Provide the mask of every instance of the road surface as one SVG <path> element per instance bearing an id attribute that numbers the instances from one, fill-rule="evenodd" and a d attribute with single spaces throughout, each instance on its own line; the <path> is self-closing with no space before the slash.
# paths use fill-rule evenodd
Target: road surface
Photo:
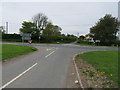
<path id="1" fill-rule="evenodd" d="M 30 45 L 38 48 L 38 51 L 25 55 L 14 58 L 8 61 L 3 63 L 2 68 L 2 81 L 3 87 L 1 88 L 65 88 L 67 75 L 68 69 L 70 62 L 75 54 L 92 51 L 96 51 L 111 50 L 117 50 L 117 48 L 109 47 L 99 47 L 83 46 L 79 46 L 72 44 L 48 44 L 50 45 L 45 44 L 39 45 L 41 44 L 32 44 Z M 14 44 L 23 45 L 27 45 L 29 44 L 8 43 L 4 43 L 7 44 Z"/>

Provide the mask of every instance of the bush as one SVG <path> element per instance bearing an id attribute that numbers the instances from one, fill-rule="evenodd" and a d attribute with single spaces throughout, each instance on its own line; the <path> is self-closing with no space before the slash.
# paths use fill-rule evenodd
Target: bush
<path id="1" fill-rule="evenodd" d="M 79 39 L 77 43 L 84 44 L 88 44 L 88 40 L 83 39 Z"/>
<path id="2" fill-rule="evenodd" d="M 22 41 L 21 38 L 20 34 L 2 34 L 2 39 L 3 41 L 16 42 L 21 42 Z"/>
<path id="3" fill-rule="evenodd" d="M 116 45 L 120 46 L 120 40 L 116 40 L 118 41 L 115 41 L 115 45 Z"/>
<path id="4" fill-rule="evenodd" d="M 2 39 L 21 39 L 21 38 L 20 34 L 2 34 Z"/>
<path id="5" fill-rule="evenodd" d="M 53 36 L 45 37 L 47 36 L 42 36 L 40 42 L 48 43 L 52 43 L 50 42 L 54 43 L 58 42 L 63 43 L 70 43 L 76 41 L 76 38 L 75 37 L 67 36 Z"/>
<path id="6" fill-rule="evenodd" d="M 63 35 L 65 36 L 61 35 L 57 36 L 46 36 L 42 35 L 39 41 L 38 35 L 32 35 L 31 39 L 32 37 L 32 42 L 35 43 L 41 42 L 42 43 L 54 43 L 58 42 L 63 43 L 70 43 L 75 41 L 78 39 L 74 36 L 69 36 L 71 35 L 67 36 Z M 22 40 L 22 36 L 19 35 L 21 34 L 4 34 L 2 35 L 2 39 L 3 41 L 14 42 L 21 42 Z M 24 42 L 29 42 L 26 40 L 24 40 Z"/>
<path id="7" fill-rule="evenodd" d="M 120 46 L 120 41 L 118 39 L 117 41 L 113 41 L 105 42 L 101 42 L 100 45 L 105 46 Z"/>

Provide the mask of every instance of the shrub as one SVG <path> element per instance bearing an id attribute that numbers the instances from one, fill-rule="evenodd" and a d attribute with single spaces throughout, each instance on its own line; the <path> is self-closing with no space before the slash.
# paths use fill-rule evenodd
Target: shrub
<path id="1" fill-rule="evenodd" d="M 88 40 L 83 39 L 79 39 L 78 42 L 78 43 L 83 44 L 88 44 Z"/>

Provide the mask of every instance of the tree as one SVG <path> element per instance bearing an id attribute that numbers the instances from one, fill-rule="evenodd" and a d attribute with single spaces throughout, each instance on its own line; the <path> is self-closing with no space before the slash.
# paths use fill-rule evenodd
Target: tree
<path id="1" fill-rule="evenodd" d="M 46 15 L 42 13 L 39 13 L 35 15 L 32 19 L 35 24 L 36 24 L 36 28 L 38 28 L 40 30 L 46 29 L 44 28 L 46 27 L 48 23 L 48 19 Z"/>
<path id="2" fill-rule="evenodd" d="M 5 34 L 5 31 L 3 26 L 0 26 L 0 34 Z"/>
<path id="3" fill-rule="evenodd" d="M 81 39 L 85 39 L 85 36 L 82 35 L 78 38 Z"/>
<path id="4" fill-rule="evenodd" d="M 27 22 L 25 20 L 22 24 L 22 28 L 20 28 L 20 32 L 25 33 L 32 33 L 32 34 L 37 32 L 39 30 L 37 29 L 36 28 L 36 24 L 31 22 Z"/>
<path id="5" fill-rule="evenodd" d="M 94 40 L 100 40 L 102 44 L 103 43 L 105 44 L 110 43 L 116 40 L 116 35 L 118 31 L 118 27 L 120 24 L 120 23 L 119 23 L 117 18 L 113 17 L 112 16 L 111 14 L 107 14 L 97 22 L 95 26 L 94 24 L 94 26 L 90 28 L 90 34 L 91 32 L 94 36 L 94 38 L 93 36 Z"/>
<path id="6" fill-rule="evenodd" d="M 53 23 L 48 23 L 46 27 L 43 31 L 43 35 L 42 35 L 47 42 L 50 42 L 56 40 L 57 36 L 60 36 L 61 34 L 60 30 L 61 31 L 62 30 L 59 26 L 55 25 L 51 24 Z"/>
<path id="7" fill-rule="evenodd" d="M 31 22 L 27 22 L 25 20 L 22 24 L 22 28 L 20 28 L 20 32 L 23 33 L 31 33 L 32 35 L 32 39 L 34 39 L 38 41 L 39 37 L 39 31 L 36 27 L 36 24 Z"/>

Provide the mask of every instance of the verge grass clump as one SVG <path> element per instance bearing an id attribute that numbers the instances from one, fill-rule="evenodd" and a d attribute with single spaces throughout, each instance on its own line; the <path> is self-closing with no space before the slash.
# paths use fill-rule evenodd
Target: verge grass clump
<path id="1" fill-rule="evenodd" d="M 2 59 L 1 60 L 3 61 L 7 59 L 8 59 L 21 55 L 29 53 L 37 50 L 37 48 L 29 46 L 15 45 L 9 45 L 3 44 L 2 47 Z"/>

